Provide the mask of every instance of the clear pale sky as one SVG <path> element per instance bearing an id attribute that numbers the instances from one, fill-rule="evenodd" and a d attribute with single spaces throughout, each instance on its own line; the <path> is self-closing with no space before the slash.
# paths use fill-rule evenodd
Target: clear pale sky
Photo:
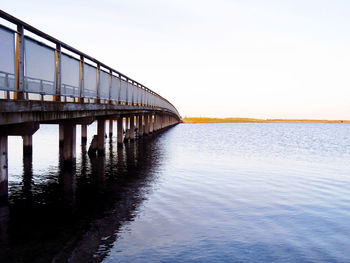
<path id="1" fill-rule="evenodd" d="M 111 66 L 152 89 L 171 101 L 183 116 L 283 118 L 350 119 L 350 1 L 346 0 L 204 0 L 150 0 L 140 1 L 126 0 L 72 1 L 0 0 L 1 9 Z"/>

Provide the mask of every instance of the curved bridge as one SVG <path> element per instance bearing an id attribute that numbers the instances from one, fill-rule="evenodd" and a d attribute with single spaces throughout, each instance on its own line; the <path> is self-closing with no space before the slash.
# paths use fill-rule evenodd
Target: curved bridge
<path id="1" fill-rule="evenodd" d="M 109 120 L 109 135 L 113 134 L 113 123 L 117 121 L 117 140 L 118 144 L 138 138 L 156 131 L 179 123 L 181 118 L 177 110 L 168 100 L 136 81 L 90 56 L 46 34 L 24 22 L 0 10 L 0 16 L 6 25 L 0 24 L 0 167 L 0 195 L 7 195 L 8 188 L 7 155 L 8 143 L 7 136 L 22 136 L 24 155 L 30 156 L 32 152 L 32 136 L 39 128 L 41 123 L 59 125 L 60 152 L 64 161 L 68 163 L 75 159 L 76 126 L 81 125 L 82 143 L 86 143 L 87 135 L 87 126 L 97 120 L 97 133 L 94 137 L 89 150 L 90 154 L 104 154 L 106 120 Z"/>

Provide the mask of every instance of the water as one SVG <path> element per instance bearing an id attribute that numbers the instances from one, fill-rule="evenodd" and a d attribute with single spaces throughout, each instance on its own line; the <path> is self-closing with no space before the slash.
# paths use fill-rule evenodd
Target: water
<path id="1" fill-rule="evenodd" d="M 162 133 L 158 136 L 126 145 L 122 149 L 106 140 L 106 157 L 90 159 L 78 142 L 76 166 L 71 170 L 60 165 L 58 154 L 58 128 L 54 126 L 44 126 L 35 134 L 33 163 L 29 162 L 23 168 L 21 152 L 21 141 L 17 138 L 10 138 L 9 160 L 10 186 L 9 204 L 0 208 L 1 228 L 8 231 L 1 231 L 1 262 L 233 262 L 350 262 L 350 126 L 346 124 L 243 123 L 239 124 L 181 124 Z M 93 124 L 88 132 L 92 136 L 96 128 Z"/>

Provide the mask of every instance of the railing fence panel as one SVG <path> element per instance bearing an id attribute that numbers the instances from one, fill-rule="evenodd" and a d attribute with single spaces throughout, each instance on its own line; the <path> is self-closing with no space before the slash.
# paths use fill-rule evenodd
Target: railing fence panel
<path id="1" fill-rule="evenodd" d="M 127 90 L 127 84 L 125 80 L 121 80 L 120 98 L 121 103 L 122 102 L 126 102 Z"/>
<path id="2" fill-rule="evenodd" d="M 84 83 L 83 96 L 89 98 L 96 98 L 97 96 L 97 68 L 86 63 L 84 63 Z"/>
<path id="3" fill-rule="evenodd" d="M 80 61 L 76 59 L 62 53 L 61 56 L 61 95 L 66 96 L 80 97 Z"/>
<path id="4" fill-rule="evenodd" d="M 13 91 L 16 89 L 15 76 L 15 34 L 11 31 L 4 28 L 0 27 L 0 52 L 1 56 L 0 63 L 0 89 Z"/>
<path id="5" fill-rule="evenodd" d="M 99 85 L 100 93 L 100 98 L 105 99 L 109 99 L 109 81 L 110 77 L 109 73 L 106 72 L 102 70 L 100 72 L 99 78 L 100 76 L 100 87 Z"/>
<path id="6" fill-rule="evenodd" d="M 115 100 L 116 101 L 118 100 L 119 84 L 119 80 L 116 76 L 112 76 L 112 83 L 111 96 L 111 100 Z"/>
<path id="7" fill-rule="evenodd" d="M 132 102 L 133 96 L 133 85 L 130 83 L 126 83 L 128 84 L 127 93 L 127 103 L 132 103 L 133 101 Z"/>
<path id="8" fill-rule="evenodd" d="M 24 40 L 24 58 L 25 62 L 24 79 L 24 88 L 26 92 L 36 93 L 48 95 L 56 95 L 55 78 L 56 65 L 55 58 L 55 50 L 51 48 L 29 38 L 25 37 Z"/>

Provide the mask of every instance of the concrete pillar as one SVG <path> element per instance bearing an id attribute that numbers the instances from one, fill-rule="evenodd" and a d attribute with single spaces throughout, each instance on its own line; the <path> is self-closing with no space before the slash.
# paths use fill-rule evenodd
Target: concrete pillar
<path id="1" fill-rule="evenodd" d="M 23 155 L 23 168 L 22 187 L 23 195 L 27 197 L 32 196 L 32 190 L 31 192 L 32 186 L 33 171 L 32 160 L 32 155 Z"/>
<path id="2" fill-rule="evenodd" d="M 150 133 L 154 132 L 153 131 L 153 115 L 151 115 L 153 114 L 149 115 L 150 121 L 149 130 L 150 128 Z"/>
<path id="3" fill-rule="evenodd" d="M 3 135 L 1 136 L 0 137 L 0 197 L 7 196 L 8 194 L 8 139 L 7 135 Z"/>
<path id="4" fill-rule="evenodd" d="M 160 120 L 160 116 L 159 113 L 156 117 L 157 120 L 156 121 L 157 130 L 160 130 L 161 129 Z"/>
<path id="5" fill-rule="evenodd" d="M 64 127 L 63 123 L 60 123 L 59 126 L 59 147 L 63 147 L 64 141 Z"/>
<path id="6" fill-rule="evenodd" d="M 145 133 L 144 131 L 145 135 L 147 135 L 149 134 L 149 115 L 147 114 L 144 115 L 145 127 Z"/>
<path id="7" fill-rule="evenodd" d="M 143 119 L 142 121 L 143 116 L 141 115 L 139 115 L 138 122 L 139 122 L 138 127 L 138 134 L 140 137 L 143 136 Z"/>
<path id="8" fill-rule="evenodd" d="M 98 155 L 104 155 L 105 151 L 105 120 L 103 119 L 98 119 L 97 128 L 97 141 L 98 139 L 97 145 Z"/>
<path id="9" fill-rule="evenodd" d="M 87 139 L 87 125 L 81 125 L 81 139 L 82 145 L 86 145 Z"/>
<path id="10" fill-rule="evenodd" d="M 63 131 L 64 136 L 63 147 L 63 157 L 64 161 L 68 162 L 72 162 L 75 159 L 76 155 L 76 125 L 71 122 L 65 122 L 63 123 L 63 127 L 64 133 Z"/>
<path id="11" fill-rule="evenodd" d="M 120 117 L 117 121 L 117 142 L 120 146 L 123 142 L 123 128 L 122 126 L 123 122 L 123 118 Z"/>
<path id="12" fill-rule="evenodd" d="M 138 115 L 135 115 L 135 140 L 138 136 L 138 123 L 139 125 L 138 119 Z"/>
<path id="13" fill-rule="evenodd" d="M 32 135 L 24 135 L 23 137 L 22 135 L 23 143 L 23 156 L 28 155 L 32 155 Z"/>
<path id="14" fill-rule="evenodd" d="M 158 125 L 157 120 L 158 122 L 157 118 L 157 114 L 155 114 L 154 117 L 154 131 L 157 131 L 158 129 Z"/>
<path id="15" fill-rule="evenodd" d="M 129 139 L 129 132 L 130 134 L 129 129 L 129 117 L 126 117 L 125 120 L 125 131 L 124 142 L 128 141 Z"/>
<path id="16" fill-rule="evenodd" d="M 113 120 L 109 120 L 109 137 L 112 137 L 113 135 Z"/>
<path id="17" fill-rule="evenodd" d="M 133 117 L 130 117 L 130 126 L 129 137 L 132 142 L 135 138 L 135 126 L 134 128 L 135 124 L 134 126 L 135 122 L 135 116 L 131 116 Z"/>

